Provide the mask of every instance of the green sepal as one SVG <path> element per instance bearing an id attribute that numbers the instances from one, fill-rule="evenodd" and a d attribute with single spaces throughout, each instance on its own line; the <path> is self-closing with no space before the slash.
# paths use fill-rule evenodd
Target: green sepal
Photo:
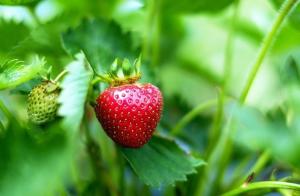
<path id="1" fill-rule="evenodd" d="M 119 66 L 121 61 L 117 58 L 113 61 L 113 62 L 110 67 L 110 73 L 113 75 L 117 75 L 117 70 L 118 72 Z"/>
<path id="2" fill-rule="evenodd" d="M 130 76 L 133 70 L 133 67 L 128 59 L 124 59 L 122 65 L 122 70 L 125 76 Z"/>
<path id="3" fill-rule="evenodd" d="M 137 75 L 140 75 L 141 59 L 141 56 L 139 56 L 134 62 L 134 68 Z"/>
<path id="4" fill-rule="evenodd" d="M 110 71 L 105 74 L 101 75 L 101 77 L 104 81 L 109 83 L 113 86 L 116 86 L 124 84 L 130 84 L 135 82 L 140 79 L 141 76 L 140 71 L 141 62 L 141 58 L 140 57 L 133 62 L 133 63 L 129 61 L 130 60 L 126 58 L 122 60 L 118 58 L 115 59 L 111 65 L 109 70 Z"/>
<path id="5" fill-rule="evenodd" d="M 52 66 L 50 66 L 47 71 L 46 73 L 46 77 L 49 81 L 51 78 Z"/>

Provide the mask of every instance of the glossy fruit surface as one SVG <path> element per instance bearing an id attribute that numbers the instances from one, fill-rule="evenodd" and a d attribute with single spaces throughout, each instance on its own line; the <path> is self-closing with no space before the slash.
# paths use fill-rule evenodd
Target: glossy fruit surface
<path id="1" fill-rule="evenodd" d="M 128 147 L 137 148 L 142 146 L 149 141 L 159 122 L 162 110 L 163 102 L 162 95 L 158 88 L 150 84 L 141 85 L 139 84 L 127 84 L 122 86 L 112 87 L 107 89 L 99 95 L 95 109 L 97 117 L 108 136 L 117 143 L 123 146 Z"/>

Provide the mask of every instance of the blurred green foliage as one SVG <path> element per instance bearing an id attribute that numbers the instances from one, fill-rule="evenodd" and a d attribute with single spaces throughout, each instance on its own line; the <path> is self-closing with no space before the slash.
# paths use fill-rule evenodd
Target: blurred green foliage
<path id="1" fill-rule="evenodd" d="M 240 0 L 196 1 L 186 0 L 178 1 L 164 0 L 160 1 L 148 0 L 54 0 L 24 1 L 0 0 L 0 47 L 0 196 L 68 195 L 218 195 L 240 186 L 251 172 L 256 171 L 253 181 L 261 181 L 270 179 L 295 183 L 300 182 L 299 152 L 300 138 L 300 10 L 299 3 L 282 26 L 269 53 L 265 58 L 244 105 L 237 102 L 264 36 L 269 30 L 284 0 Z M 93 83 L 96 74 L 106 73 L 115 58 L 126 58 L 133 60 L 142 55 L 142 82 L 151 82 L 160 87 L 164 97 L 164 107 L 163 116 L 153 139 L 141 149 L 123 149 L 115 145 L 105 134 L 96 119 L 92 107 L 95 98 L 107 85 Z M 60 83 L 62 90 L 59 101 L 61 106 L 56 121 L 40 126 L 31 125 L 26 114 L 26 94 L 47 74 L 52 80 L 65 68 L 68 72 Z M 185 115 L 202 104 L 212 100 L 217 100 L 213 106 L 192 116 L 174 136 L 169 133 Z M 276 188 L 254 193 L 260 195 L 266 192 L 279 191 L 283 196 L 290 193 Z M 260 156 L 264 150 L 268 156 Z M 231 17 L 235 11 L 238 17 Z M 233 38 L 229 41 L 230 30 Z M 47 72 L 51 66 L 53 71 Z"/>

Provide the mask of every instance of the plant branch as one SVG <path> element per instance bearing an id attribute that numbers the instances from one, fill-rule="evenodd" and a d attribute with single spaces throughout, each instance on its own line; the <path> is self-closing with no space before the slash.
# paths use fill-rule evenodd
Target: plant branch
<path id="1" fill-rule="evenodd" d="M 265 37 L 264 40 L 257 57 L 255 61 L 251 71 L 248 77 L 248 79 L 240 97 L 240 104 L 244 104 L 249 93 L 251 87 L 261 65 L 266 55 L 280 30 L 280 26 L 281 26 L 284 20 L 288 15 L 296 4 L 299 3 L 299 0 L 286 0 L 282 5 L 280 10 L 269 32 Z M 264 166 L 269 159 L 270 155 L 268 151 L 265 151 L 257 161 L 255 165 L 250 169 L 250 172 L 259 172 Z M 245 177 L 240 180 L 244 180 L 246 176 Z M 247 175 L 249 174 L 248 172 Z"/>
<path id="2" fill-rule="evenodd" d="M 245 179 L 252 173 L 256 174 L 260 173 L 260 172 L 265 166 L 268 161 L 269 161 L 270 157 L 270 151 L 266 150 L 268 151 L 264 151 L 259 157 L 256 161 L 255 163 L 249 170 L 246 174 L 247 175 L 242 176 L 237 182 L 238 183 L 233 183 L 239 186 L 244 183 Z"/>
<path id="3" fill-rule="evenodd" d="M 259 69 L 267 53 L 271 47 L 276 37 L 280 30 L 280 28 L 284 20 L 288 15 L 291 11 L 294 6 L 300 1 L 298 0 L 286 0 L 283 4 L 269 32 L 265 37 L 262 44 L 257 57 L 253 65 L 245 86 L 244 87 L 240 97 L 240 103 L 244 103 L 249 93 L 249 91 L 251 87 Z"/>
<path id="4" fill-rule="evenodd" d="M 174 136 L 178 135 L 183 128 L 200 113 L 205 110 L 214 106 L 218 102 L 215 100 L 210 100 L 208 101 L 207 101 L 198 105 L 198 106 L 193 109 L 186 114 L 181 119 L 174 127 L 171 131 L 170 134 L 172 134 Z"/>
<path id="5" fill-rule="evenodd" d="M 207 150 L 208 158 L 208 163 L 207 167 L 203 170 L 203 176 L 199 182 L 196 191 L 196 195 L 202 195 L 204 196 L 209 195 L 213 195 L 215 190 L 217 190 L 213 188 L 218 185 L 220 181 L 218 180 L 222 178 L 227 161 L 230 156 L 231 152 L 231 143 L 230 136 L 231 116 L 229 116 L 228 122 L 223 128 L 222 132 L 218 133 L 221 128 L 221 124 L 223 120 L 224 116 L 224 108 L 226 91 L 228 86 L 228 82 L 230 78 L 232 66 L 232 54 L 234 37 L 236 21 L 238 17 L 239 7 L 239 0 L 235 0 L 234 5 L 234 10 L 231 19 L 231 24 L 227 40 L 227 46 L 225 51 L 224 64 L 224 78 L 221 92 L 219 98 L 219 105 L 217 114 L 216 114 L 210 137 L 210 142 Z"/>
<path id="6" fill-rule="evenodd" d="M 64 70 L 58 75 L 57 76 L 53 81 L 55 82 L 58 82 L 64 75 L 68 73 L 68 71 L 67 70 Z"/>
<path id="7" fill-rule="evenodd" d="M 248 185 L 244 187 L 240 187 L 226 193 L 221 196 L 230 196 L 241 195 L 245 193 L 258 190 L 273 189 L 286 189 L 295 191 L 300 193 L 300 185 L 293 183 L 282 182 L 276 181 L 265 181 L 261 182 L 257 182 L 249 184 Z"/>
<path id="8" fill-rule="evenodd" d="M 214 146 L 218 139 L 219 134 L 218 134 L 220 130 L 224 115 L 224 109 L 225 93 L 225 89 L 221 89 L 218 98 L 217 111 L 214 117 L 213 125 L 212 126 L 209 132 L 209 142 L 208 146 L 206 150 L 206 156 L 209 155 Z"/>

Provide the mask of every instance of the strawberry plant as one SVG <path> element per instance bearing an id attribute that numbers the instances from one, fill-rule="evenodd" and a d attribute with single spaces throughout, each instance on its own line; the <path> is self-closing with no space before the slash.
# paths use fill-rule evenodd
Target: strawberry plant
<path id="1" fill-rule="evenodd" d="M 216 1 L 166 0 L 159 1 L 147 0 L 80 0 L 74 1 L 52 0 L 0 0 L 0 186 L 0 196 L 81 195 L 91 196 L 104 195 L 193 195 L 197 196 L 272 195 L 300 195 L 300 44 L 300 5 L 299 0 L 220 0 Z"/>

